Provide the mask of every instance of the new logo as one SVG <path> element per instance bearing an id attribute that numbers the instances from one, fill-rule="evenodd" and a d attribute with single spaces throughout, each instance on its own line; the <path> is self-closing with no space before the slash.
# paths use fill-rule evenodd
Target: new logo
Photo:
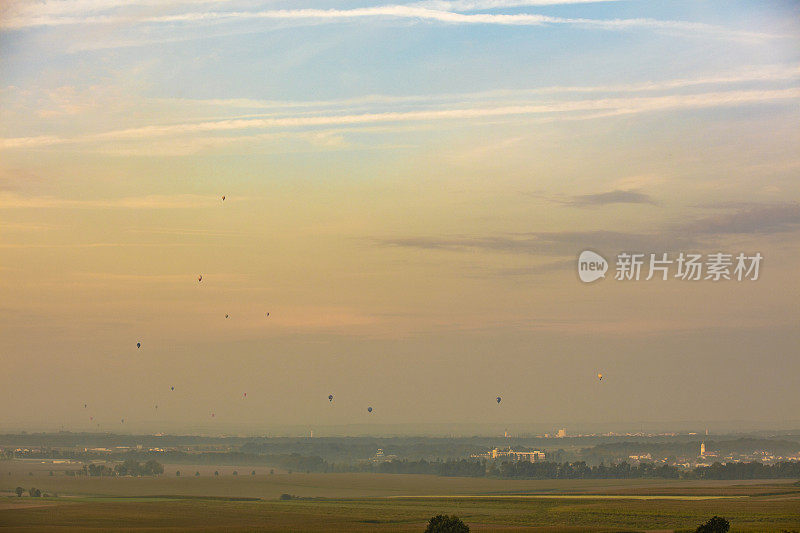
<path id="1" fill-rule="evenodd" d="M 604 277 L 608 269 L 608 262 L 600 255 L 590 250 L 586 250 L 580 253 L 578 260 L 578 273 L 581 281 L 587 283 L 592 282 Z"/>

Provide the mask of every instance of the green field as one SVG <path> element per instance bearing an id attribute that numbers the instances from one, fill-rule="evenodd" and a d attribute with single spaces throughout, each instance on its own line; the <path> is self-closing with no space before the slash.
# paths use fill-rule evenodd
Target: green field
<path id="1" fill-rule="evenodd" d="M 167 474 L 157 478 L 73 478 L 28 464 L 4 464 L 0 474 L 0 528 L 4 531 L 74 531 L 99 530 L 160 531 L 423 531 L 426 520 L 437 513 L 457 514 L 475 531 L 601 531 L 690 530 L 713 515 L 723 515 L 732 522 L 732 531 L 800 531 L 800 486 L 790 481 L 557 480 L 507 480 L 476 478 L 452 478 L 418 475 L 272 473 L 248 466 L 219 468 L 220 476 L 213 476 L 214 467 L 167 466 Z M 15 497 L 10 492 L 15 486 L 36 487 L 57 497 L 45 498 Z M 308 499 L 278 500 L 282 492 Z M 175 477 L 178 468 L 184 475 Z"/>

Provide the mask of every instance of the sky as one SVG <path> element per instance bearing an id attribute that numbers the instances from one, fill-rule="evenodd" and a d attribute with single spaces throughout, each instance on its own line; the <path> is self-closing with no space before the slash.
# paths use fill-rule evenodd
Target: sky
<path id="1" fill-rule="evenodd" d="M 299 1 L 11 0 L 0 11 L 0 431 L 39 430 L 247 433 L 379 431 L 395 426 L 533 427 L 552 428 L 674 427 L 689 420 L 714 427 L 800 428 L 800 282 L 800 5 L 790 1 L 436 0 L 407 3 Z M 615 279 L 615 260 L 622 252 L 762 255 L 758 279 L 731 280 Z M 611 263 L 605 279 L 581 283 L 576 260 L 582 250 L 594 250 Z"/>

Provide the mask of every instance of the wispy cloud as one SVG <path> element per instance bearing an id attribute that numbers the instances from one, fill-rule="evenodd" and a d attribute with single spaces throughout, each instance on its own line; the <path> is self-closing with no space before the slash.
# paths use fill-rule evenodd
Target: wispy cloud
<path id="1" fill-rule="evenodd" d="M 399 4 L 343 9 L 285 9 L 252 11 L 241 10 L 189 11 L 155 16 L 107 13 L 108 9 L 94 11 L 88 16 L 66 10 L 41 14 L 32 9 L 22 13 L 9 13 L 0 23 L 0 27 L 11 30 L 40 26 L 115 24 L 214 24 L 237 21 L 308 21 L 317 23 L 354 20 L 367 18 L 380 19 L 405 19 L 453 24 L 518 26 L 535 26 L 564 25 L 589 29 L 618 30 L 646 29 L 739 39 L 769 39 L 777 36 L 767 34 L 730 29 L 705 23 L 677 20 L 662 20 L 649 18 L 601 19 L 557 17 L 533 13 L 521 13 L 507 14 L 471 12 L 483 4 L 475 2 L 467 2 L 462 5 L 454 2 L 451 7 L 470 12 L 441 9 L 436 9 L 419 4 Z M 508 2 L 489 2 L 484 8 L 514 7 L 540 4 Z M 583 3 L 579 2 L 559 2 L 564 3 Z"/>
<path id="2" fill-rule="evenodd" d="M 566 203 L 577 206 L 598 206 L 623 203 L 634 204 L 655 204 L 654 200 L 648 195 L 636 190 L 620 190 L 619 189 L 606 192 L 573 196 Z"/>
<path id="3" fill-rule="evenodd" d="M 677 235 L 608 231 L 564 231 L 562 232 L 533 232 L 522 234 L 510 234 L 490 236 L 413 237 L 390 238 L 378 240 L 379 244 L 399 247 L 457 251 L 478 250 L 510 253 L 561 256 L 572 256 L 589 246 L 602 250 L 620 250 L 655 251 L 693 248 L 698 244 L 694 238 Z"/>
<path id="4" fill-rule="evenodd" d="M 303 128 L 327 128 L 345 126 L 391 123 L 486 119 L 519 116 L 549 115 L 571 120 L 579 120 L 671 110 L 732 106 L 795 100 L 800 98 L 800 88 L 787 89 L 719 92 L 684 95 L 671 95 L 647 97 L 611 98 L 568 101 L 560 101 L 488 107 L 471 107 L 451 109 L 430 109 L 399 112 L 387 112 L 340 115 L 305 115 L 261 118 L 233 119 L 164 125 L 154 125 L 116 130 L 74 137 L 43 136 L 0 139 L 0 149 L 23 148 L 71 143 L 136 140 L 185 135 L 219 133 L 234 131 Z"/>
<path id="5" fill-rule="evenodd" d="M 416 3 L 415 5 L 439 10 L 454 11 L 463 11 L 482 10 L 503 9 L 523 7 L 529 7 L 599 3 L 616 2 L 620 0 L 429 0 Z"/>
<path id="6" fill-rule="evenodd" d="M 697 219 L 686 223 L 668 225 L 658 232 L 643 233 L 619 231 L 581 231 L 533 232 L 521 234 L 477 235 L 460 235 L 440 237 L 420 236 L 384 238 L 375 240 L 378 245 L 441 251 L 461 251 L 478 250 L 492 252 L 541 255 L 546 256 L 572 256 L 589 247 L 599 250 L 650 252 L 665 252 L 698 249 L 708 237 L 738 234 L 775 234 L 800 230 L 800 203 L 762 205 L 735 211 L 727 214 Z"/>
<path id="7" fill-rule="evenodd" d="M 731 85 L 755 82 L 768 82 L 800 79 L 800 65 L 759 65 L 744 67 L 731 72 L 714 74 L 695 78 L 683 78 L 635 83 L 607 85 L 563 85 L 536 87 L 525 89 L 500 89 L 467 93 L 400 95 L 368 94 L 350 98 L 333 100 L 303 101 L 264 100 L 241 98 L 217 99 L 161 99 L 162 102 L 170 105 L 183 104 L 236 109 L 270 109 L 275 110 L 291 108 L 329 108 L 363 106 L 412 104 L 428 104 L 440 102 L 463 102 L 479 100 L 514 99 L 553 94 L 562 95 L 568 93 L 581 94 L 604 93 L 643 93 L 663 91 L 707 85 Z"/>
<path id="8" fill-rule="evenodd" d="M 25 196 L 8 192 L 0 192 L 0 209 L 31 208 L 86 208 L 156 209 L 180 209 L 206 207 L 218 204 L 220 199 L 215 196 L 208 196 L 188 194 L 172 195 L 154 195 L 135 197 L 126 197 L 107 199 L 95 199 L 91 200 L 79 199 L 69 199 L 50 196 Z"/>
<path id="9" fill-rule="evenodd" d="M 800 229 L 800 203 L 781 203 L 768 205 L 748 204 L 731 212 L 698 219 L 680 228 L 685 231 L 697 234 L 768 234 L 781 233 Z"/>

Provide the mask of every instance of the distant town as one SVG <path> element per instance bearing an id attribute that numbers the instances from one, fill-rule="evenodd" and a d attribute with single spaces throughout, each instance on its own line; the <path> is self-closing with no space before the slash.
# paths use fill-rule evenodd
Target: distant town
<path id="1" fill-rule="evenodd" d="M 512 477 L 609 476 L 655 477 L 704 476 L 706 469 L 720 476 L 719 468 L 737 465 L 800 470 L 800 435 L 792 433 L 780 435 L 710 435 L 704 433 L 615 433 L 570 435 L 564 427 L 550 435 L 486 437 L 213 437 L 156 435 L 122 435 L 61 432 L 57 433 L 0 435 L 0 458 L 51 470 L 53 475 L 82 475 L 103 466 L 104 475 L 113 475 L 115 466 L 126 461 L 157 461 L 160 465 L 213 464 L 224 466 L 248 465 L 279 472 L 370 472 Z M 779 475 L 779 471 L 753 470 L 752 476 Z"/>

